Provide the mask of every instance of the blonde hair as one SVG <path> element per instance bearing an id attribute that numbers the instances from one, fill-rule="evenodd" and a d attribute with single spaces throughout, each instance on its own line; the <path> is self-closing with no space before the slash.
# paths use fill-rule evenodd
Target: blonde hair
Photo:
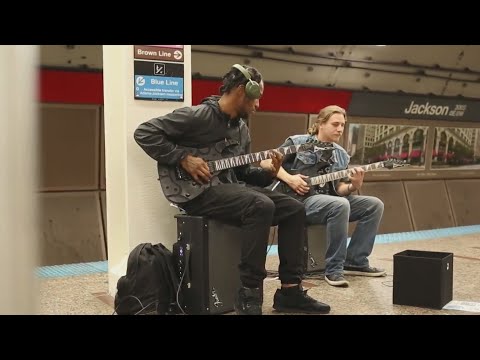
<path id="1" fill-rule="evenodd" d="M 314 124 L 309 128 L 308 127 L 308 132 L 310 135 L 314 135 L 318 134 L 319 129 L 319 125 L 324 123 L 328 121 L 332 115 L 336 113 L 341 114 L 345 117 L 345 121 L 347 121 L 347 119 L 346 110 L 336 105 L 329 105 L 320 110 L 320 111 Z"/>

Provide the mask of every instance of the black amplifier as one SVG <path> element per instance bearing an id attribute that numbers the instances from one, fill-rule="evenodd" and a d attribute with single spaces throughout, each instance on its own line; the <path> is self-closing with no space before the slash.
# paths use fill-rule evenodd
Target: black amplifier
<path id="1" fill-rule="evenodd" d="M 205 217 L 199 216 L 176 215 L 177 223 L 177 241 L 173 246 L 174 261 L 176 265 L 181 285 L 181 294 L 183 310 L 187 314 L 199 315 L 204 314 L 220 314 L 233 311 L 234 298 L 240 286 L 239 270 L 238 266 L 240 262 L 241 250 L 244 235 L 240 227 L 235 226 Z"/>

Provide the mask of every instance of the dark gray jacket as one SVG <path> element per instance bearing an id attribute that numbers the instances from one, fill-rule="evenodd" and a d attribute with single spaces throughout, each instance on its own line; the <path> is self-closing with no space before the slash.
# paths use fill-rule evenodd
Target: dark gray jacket
<path id="1" fill-rule="evenodd" d="M 218 104 L 219 96 L 212 96 L 203 100 L 201 104 L 196 106 L 179 108 L 168 114 L 154 118 L 139 125 L 134 134 L 134 138 L 138 145 L 151 157 L 159 163 L 165 165 L 176 165 L 189 153 L 185 149 L 181 149 L 177 145 L 189 147 L 200 147 L 214 143 L 224 139 L 236 140 L 239 144 L 235 149 L 235 155 L 239 155 L 249 153 L 251 140 L 248 128 L 242 118 L 232 119 L 226 114 L 222 112 Z M 249 165 L 229 169 L 231 179 L 235 182 L 242 182 L 263 187 L 269 185 L 272 181 L 271 175 L 263 169 Z"/>

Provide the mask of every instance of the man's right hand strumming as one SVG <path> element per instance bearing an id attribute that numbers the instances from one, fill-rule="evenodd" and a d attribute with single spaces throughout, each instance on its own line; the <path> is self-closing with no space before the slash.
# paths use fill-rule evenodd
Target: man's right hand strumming
<path id="1" fill-rule="evenodd" d="M 181 166 L 185 169 L 197 183 L 208 183 L 212 176 L 209 170 L 207 163 L 201 158 L 193 156 L 189 154 L 185 158 L 180 161 Z"/>
<path id="2" fill-rule="evenodd" d="M 303 196 L 309 192 L 310 188 L 305 180 L 306 179 L 308 179 L 308 176 L 301 174 L 296 174 L 288 177 L 287 183 L 289 187 L 293 190 L 299 195 Z"/>

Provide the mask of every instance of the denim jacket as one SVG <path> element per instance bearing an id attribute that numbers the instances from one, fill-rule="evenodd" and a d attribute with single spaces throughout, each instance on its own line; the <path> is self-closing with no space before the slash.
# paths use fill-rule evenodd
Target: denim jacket
<path id="1" fill-rule="evenodd" d="M 325 159 L 322 159 L 322 152 L 310 150 L 306 150 L 285 158 L 283 165 L 286 171 L 291 172 L 302 173 L 302 169 L 310 169 L 315 166 L 324 163 Z M 346 151 L 339 145 L 333 142 L 334 149 L 330 161 L 331 165 L 328 172 L 334 172 L 344 170 L 348 168 L 350 157 Z M 287 138 L 282 146 L 299 145 L 307 143 L 314 143 L 318 141 L 315 135 L 302 134 L 304 135 L 294 135 Z M 334 186 L 333 189 L 334 195 L 338 195 L 335 191 L 338 181 L 348 181 L 348 179 L 342 179 L 334 182 Z"/>

